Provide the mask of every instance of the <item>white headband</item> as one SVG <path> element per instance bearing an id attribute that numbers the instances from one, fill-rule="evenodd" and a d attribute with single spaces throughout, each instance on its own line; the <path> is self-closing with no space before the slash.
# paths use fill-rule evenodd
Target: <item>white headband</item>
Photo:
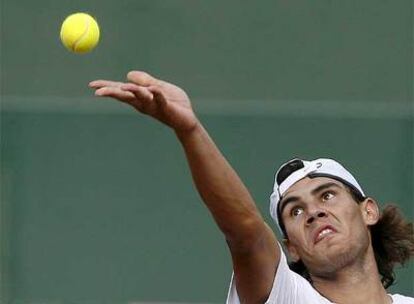
<path id="1" fill-rule="evenodd" d="M 286 191 L 294 184 L 305 177 L 311 174 L 317 176 L 323 176 L 333 178 L 351 186 L 358 190 L 363 197 L 366 197 L 361 187 L 351 173 L 344 168 L 341 164 L 331 159 L 321 158 L 312 161 L 308 161 L 296 159 L 290 161 L 282 165 L 276 173 L 275 176 L 273 191 L 270 197 L 270 214 L 282 232 L 283 233 L 278 217 L 278 205 L 281 198 Z M 295 160 L 303 162 L 304 167 L 297 170 L 292 173 L 279 185 L 277 182 L 277 178 L 278 174 L 283 167 Z"/>

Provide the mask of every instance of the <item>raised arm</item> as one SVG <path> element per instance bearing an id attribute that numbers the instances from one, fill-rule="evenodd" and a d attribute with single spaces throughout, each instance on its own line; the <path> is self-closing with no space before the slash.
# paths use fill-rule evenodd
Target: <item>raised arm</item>
<path id="1" fill-rule="evenodd" d="M 208 208 L 225 237 L 231 252 L 237 288 L 242 303 L 263 303 L 269 295 L 280 255 L 274 234 L 264 221 L 248 191 L 236 173 L 222 155 L 197 118 L 192 109 L 190 101 L 186 93 L 178 87 L 169 83 L 157 79 L 143 72 L 134 71 L 127 74 L 128 83 L 99 80 L 91 82 L 89 86 L 96 90 L 94 95 L 111 97 L 127 103 L 142 113 L 151 116 L 172 128 L 175 132 L 184 149 L 192 174 L 194 182 L 205 204 Z"/>

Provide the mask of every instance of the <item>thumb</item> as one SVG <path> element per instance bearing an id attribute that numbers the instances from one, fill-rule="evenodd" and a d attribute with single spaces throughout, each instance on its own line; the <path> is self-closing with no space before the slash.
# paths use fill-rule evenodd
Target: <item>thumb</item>
<path id="1" fill-rule="evenodd" d="M 142 71 L 130 71 L 127 75 L 127 80 L 140 86 L 146 86 L 157 85 L 159 82 L 159 80 L 147 73 Z"/>

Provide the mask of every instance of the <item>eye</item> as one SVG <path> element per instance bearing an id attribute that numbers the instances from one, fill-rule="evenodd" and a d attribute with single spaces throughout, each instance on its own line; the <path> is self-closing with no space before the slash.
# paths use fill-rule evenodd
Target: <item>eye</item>
<path id="1" fill-rule="evenodd" d="M 333 192 L 329 191 L 325 192 L 322 195 L 322 200 L 325 201 L 332 199 L 334 196 Z"/>
<path id="2" fill-rule="evenodd" d="M 301 207 L 294 207 L 293 209 L 292 207 L 291 213 L 290 211 L 292 217 L 296 217 L 303 213 L 303 208 Z"/>

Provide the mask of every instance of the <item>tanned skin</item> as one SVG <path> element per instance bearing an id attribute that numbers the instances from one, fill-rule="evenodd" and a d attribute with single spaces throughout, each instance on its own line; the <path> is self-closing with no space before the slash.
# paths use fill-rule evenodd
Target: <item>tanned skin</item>
<path id="1" fill-rule="evenodd" d="M 171 128 L 184 149 L 196 188 L 226 239 L 232 258 L 237 290 L 241 303 L 254 304 L 265 303 L 270 293 L 280 257 L 279 247 L 274 233 L 264 221 L 246 187 L 218 149 L 193 111 L 189 97 L 181 88 L 140 71 L 128 72 L 126 82 L 107 80 L 95 80 L 89 84 L 96 96 L 113 98 L 130 105 L 143 114 L 150 116 Z M 302 180 L 292 186 L 284 197 L 291 196 L 297 197 L 284 209 L 283 218 L 289 239 L 284 241 L 293 259 L 302 259 L 310 271 L 316 289 L 327 298 L 338 303 L 367 304 L 391 303 L 380 283 L 372 248 L 369 242 L 370 235 L 367 227 L 378 220 L 378 209 L 374 201 L 369 199 L 358 205 L 347 196 L 343 188 L 340 197 L 335 195 L 335 200 L 341 200 L 341 204 L 333 206 L 318 201 L 318 197 L 311 194 L 317 183 L 327 182 L 322 178 Z M 335 234 L 313 246 L 309 239 L 310 232 L 327 220 L 339 228 Z M 303 209 L 296 211 L 299 216 L 292 219 L 290 210 L 294 202 L 302 204 Z M 341 239 L 357 246 L 350 255 L 345 254 L 350 248 L 341 247 Z M 333 253 L 344 252 L 344 260 L 337 261 L 333 257 Z M 370 214 L 365 213 L 369 208 Z"/>

